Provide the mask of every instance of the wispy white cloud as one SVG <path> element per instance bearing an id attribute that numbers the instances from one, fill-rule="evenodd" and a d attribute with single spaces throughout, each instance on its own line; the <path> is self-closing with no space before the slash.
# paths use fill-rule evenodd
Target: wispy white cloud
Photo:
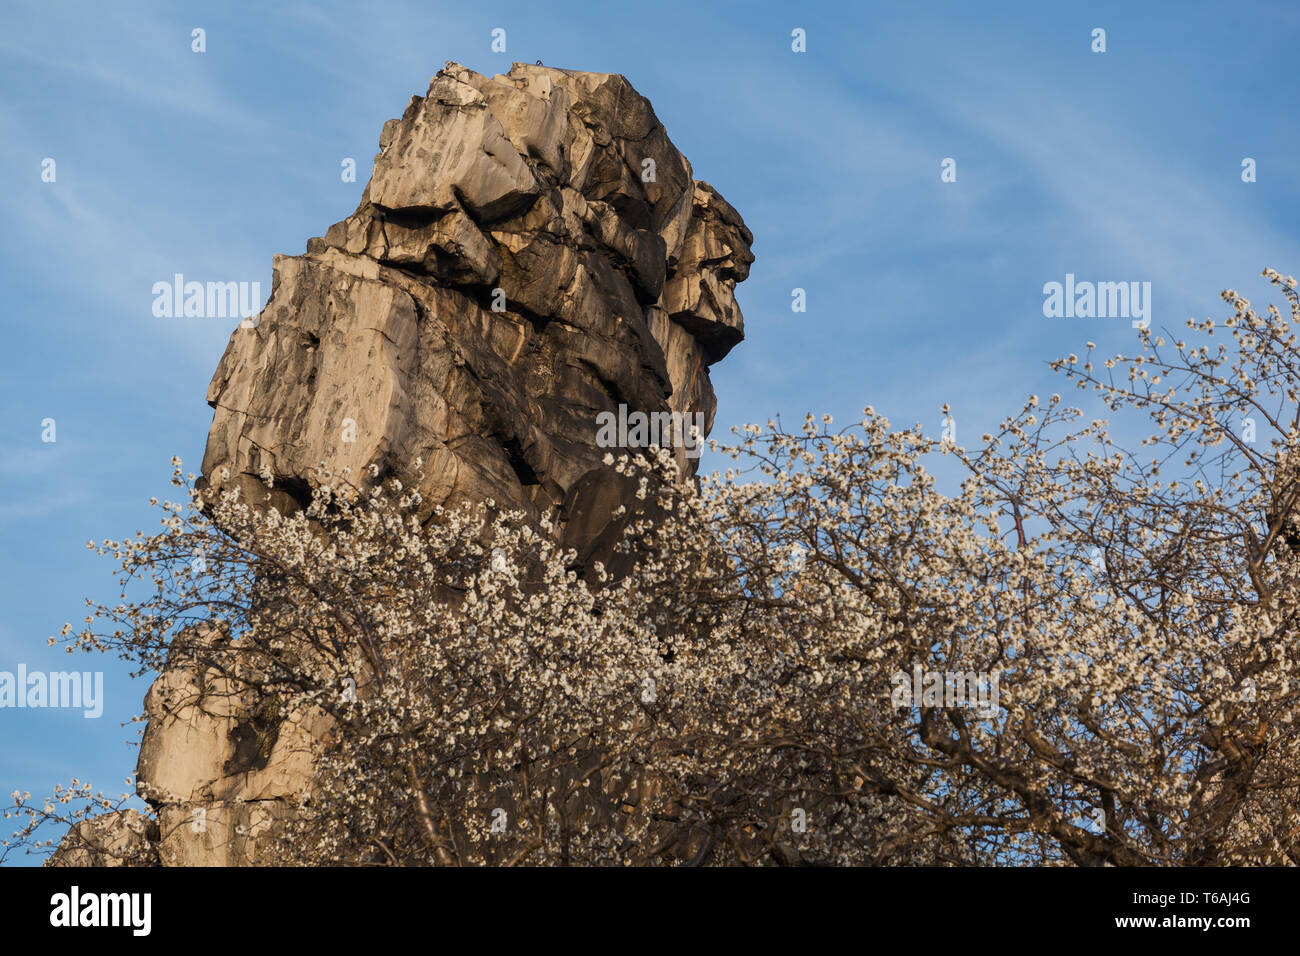
<path id="1" fill-rule="evenodd" d="M 217 123 L 254 130 L 267 124 L 225 93 L 213 71 L 195 69 L 195 54 L 191 51 L 188 30 L 157 16 L 140 16 L 105 24 L 102 19 L 111 15 L 107 6 L 94 15 L 51 17 L 47 3 L 26 3 L 6 11 L 9 20 L 5 33 L 0 36 L 0 53 L 37 69 L 36 78 L 44 84 L 59 80 L 58 73 L 80 85 L 92 84 L 131 100 Z"/>
<path id="2" fill-rule="evenodd" d="M 12 500 L 0 503 L 0 525 L 48 518 L 53 515 L 69 512 L 87 505 L 91 500 L 91 496 L 83 490 L 49 494 L 43 494 L 23 500 Z"/>
<path id="3" fill-rule="evenodd" d="M 0 446 L 0 475 L 10 478 L 36 477 L 59 471 L 66 466 L 67 454 L 57 443 L 40 443 L 37 429 L 33 426 L 31 443 L 20 444 L 10 441 Z"/>

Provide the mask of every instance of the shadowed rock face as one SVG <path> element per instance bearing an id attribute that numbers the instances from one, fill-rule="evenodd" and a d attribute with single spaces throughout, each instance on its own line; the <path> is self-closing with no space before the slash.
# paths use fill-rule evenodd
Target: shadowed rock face
<path id="1" fill-rule="evenodd" d="M 288 510 L 307 500 L 322 462 L 363 489 L 393 474 L 418 485 L 427 506 L 485 500 L 557 517 L 562 543 L 618 571 L 611 514 L 633 491 L 602 463 L 597 414 L 618 411 L 698 413 L 709 431 L 716 405 L 707 370 L 744 337 L 734 289 L 749 274 L 752 236 L 735 210 L 709 184 L 697 181 L 647 102 L 623 77 L 515 64 L 508 74 L 489 78 L 450 62 L 399 118 L 385 122 L 371 180 L 355 213 L 308 243 L 305 256 L 276 256 L 272 296 L 258 319 L 235 331 L 207 392 L 215 412 L 202 467 L 203 481 L 217 489 L 239 486 L 248 501 L 264 500 L 263 467 L 275 475 L 273 503 Z M 146 699 L 147 726 L 139 762 L 139 790 L 159 811 L 158 859 L 165 865 L 256 863 L 256 835 L 285 814 L 310 777 L 309 741 L 324 730 L 305 720 L 267 727 L 237 689 L 212 676 L 172 668 L 160 676 Z M 678 458 L 692 473 L 695 463 L 679 447 Z"/>

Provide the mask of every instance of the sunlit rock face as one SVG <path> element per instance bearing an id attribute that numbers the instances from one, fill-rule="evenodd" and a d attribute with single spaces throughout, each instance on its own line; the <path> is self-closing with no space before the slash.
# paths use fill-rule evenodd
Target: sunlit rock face
<path id="1" fill-rule="evenodd" d="M 309 243 L 306 256 L 276 258 L 273 295 L 255 325 L 235 332 L 208 391 L 215 413 L 202 471 L 215 488 L 236 482 L 261 501 L 261 470 L 268 466 L 284 496 L 305 499 L 322 463 L 361 486 L 395 473 L 408 478 L 415 458 L 424 461 L 420 489 L 428 506 L 491 498 L 501 505 L 555 513 L 568 544 L 583 550 L 599 535 L 602 521 L 579 498 L 603 482 L 597 416 L 604 411 L 676 412 L 711 428 L 716 404 L 707 369 L 744 337 L 734 286 L 749 274 L 751 235 L 734 209 L 706 183 L 698 182 L 645 99 L 623 77 L 521 65 L 492 79 L 450 63 L 399 118 L 385 123 L 372 177 L 355 213 Z M 695 464 L 679 447 L 683 466 Z"/>
<path id="2" fill-rule="evenodd" d="M 601 462 L 610 449 L 600 438 L 600 415 L 675 413 L 709 433 L 716 405 L 708 369 L 744 338 L 743 320 L 733 292 L 750 271 L 752 236 L 735 210 L 709 184 L 697 181 L 650 106 L 624 77 L 519 64 L 492 79 L 450 62 L 398 118 L 384 123 L 371 179 L 354 214 L 307 243 L 306 255 L 275 257 L 273 292 L 263 312 L 234 331 L 207 393 L 215 412 L 202 467 L 202 482 L 218 490 L 237 485 L 249 501 L 267 501 L 264 469 L 275 477 L 269 501 L 288 510 L 308 500 L 322 465 L 361 488 L 394 475 L 418 486 L 427 507 L 485 500 L 554 518 L 563 544 L 577 549 L 583 568 L 598 560 L 618 572 L 616 508 L 633 502 L 633 490 Z M 147 726 L 138 765 L 138 790 L 158 810 L 158 827 L 147 831 L 137 819 L 105 820 L 104 843 L 150 844 L 137 858 L 169 865 L 240 865 L 259 862 L 259 836 L 271 832 L 309 785 L 311 742 L 328 730 L 307 714 L 272 723 L 234 681 L 176 666 L 161 674 L 146 698 Z M 678 442 L 675 454 L 689 474 L 698 453 Z"/>

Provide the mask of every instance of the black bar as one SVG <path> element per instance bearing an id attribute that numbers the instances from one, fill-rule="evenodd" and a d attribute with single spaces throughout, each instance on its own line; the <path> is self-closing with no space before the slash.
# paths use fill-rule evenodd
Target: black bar
<path id="1" fill-rule="evenodd" d="M 468 935 L 489 948 L 516 938 L 542 943 L 583 941 L 620 948 L 657 939 L 670 945 L 714 939 L 731 945 L 748 938 L 767 946 L 786 937 L 810 943 L 844 934 L 873 949 L 898 936 L 944 943 L 1018 938 L 1046 943 L 1134 937 L 1150 943 L 1199 936 L 1230 943 L 1256 931 L 1280 934 L 1294 927 L 1299 874 L 1294 869 L 926 869 L 648 870 L 138 869 L 0 868 L 0 908 L 6 929 L 21 938 L 49 935 L 52 940 L 114 938 L 127 942 L 208 942 L 248 948 L 249 944 L 369 941 L 412 932 L 437 951 Z M 94 894 L 149 894 L 149 934 L 137 937 L 132 927 L 57 926 L 61 893 L 70 905 L 74 885 L 82 905 Z M 1151 925 L 1119 925 L 1134 918 L 1155 920 Z M 121 901 L 115 897 L 105 912 L 110 919 Z M 99 916 L 99 897 L 88 905 Z"/>

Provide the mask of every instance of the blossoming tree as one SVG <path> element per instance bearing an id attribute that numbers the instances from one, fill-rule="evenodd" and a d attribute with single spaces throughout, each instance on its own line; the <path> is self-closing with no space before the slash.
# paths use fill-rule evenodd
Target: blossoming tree
<path id="1" fill-rule="evenodd" d="M 971 450 L 892 425 L 871 408 L 849 429 L 809 417 L 800 429 L 748 426 L 724 453 L 734 465 L 697 483 L 681 479 L 667 451 L 606 461 L 640 486 L 621 544 L 632 570 L 618 577 L 558 549 L 547 518 L 535 527 L 492 504 L 431 511 L 397 480 L 362 491 L 322 467 L 311 507 L 287 516 L 229 491 L 216 498 L 174 472 L 189 501 L 165 504 L 161 533 L 98 545 L 121 563 L 122 602 L 95 606 L 82 629 L 64 628 L 69 647 L 120 654 L 142 673 L 185 666 L 218 676 L 272 719 L 312 725 L 311 785 L 264 839 L 263 862 L 313 864 L 879 864 L 1214 865 L 1300 863 L 1297 625 L 1300 608 L 1300 366 L 1293 329 L 1300 320 L 1295 279 L 1264 272 L 1289 301 L 1289 318 L 1225 291 L 1231 319 L 1188 323 L 1192 343 L 1143 332 L 1136 356 L 1094 360 L 1092 346 L 1053 365 L 1114 412 L 1149 416 L 1151 432 L 1133 449 L 1057 395 L 1030 399 Z M 48 831 L 65 826 L 90 849 L 100 814 L 122 805 L 77 781 L 44 803 L 15 793 L 16 847 L 49 853 Z M 149 840 L 92 848 L 147 863 Z M 972 681 L 996 692 L 971 698 Z"/>

